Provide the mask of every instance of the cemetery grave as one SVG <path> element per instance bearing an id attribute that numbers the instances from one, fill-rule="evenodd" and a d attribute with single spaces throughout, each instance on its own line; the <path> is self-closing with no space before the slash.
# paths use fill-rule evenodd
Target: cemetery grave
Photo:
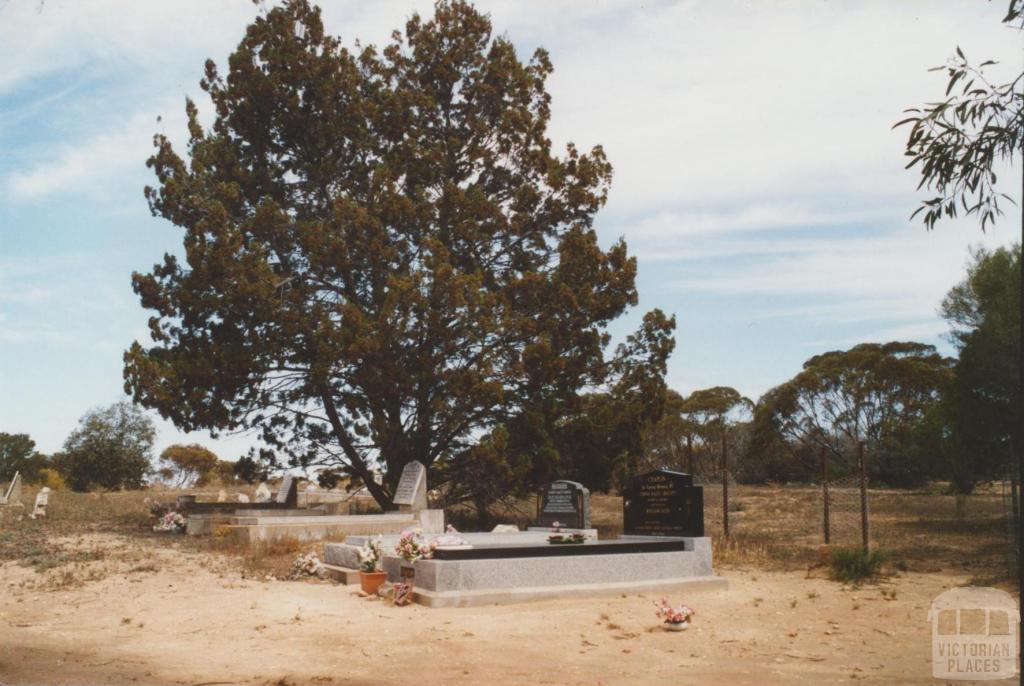
<path id="1" fill-rule="evenodd" d="M 703 536 L 703 511 L 699 485 L 694 487 L 691 475 L 661 470 L 638 477 L 632 495 L 624 501 L 625 534 L 615 539 L 598 540 L 597 531 L 586 526 L 589 522 L 589 492 L 577 483 L 563 480 L 550 483 L 537 496 L 537 525 L 522 531 L 460 533 L 465 545 L 437 547 L 431 558 L 408 562 L 393 551 L 400 536 L 392 534 L 380 538 L 385 553 L 382 566 L 392 584 L 400 582 L 414 569 L 416 602 L 432 607 L 468 606 L 558 598 L 685 588 L 689 591 L 726 588 L 727 581 L 713 575 L 710 538 Z M 325 544 L 324 559 L 347 582 L 353 580 L 361 548 L 372 536 L 348 536 L 343 544 Z M 577 545 L 557 545 L 551 538 L 576 533 L 583 541 Z"/>
<path id="2" fill-rule="evenodd" d="M 315 504 L 316 493 L 305 492 L 299 495 L 297 480 L 292 476 L 286 476 L 272 501 L 247 504 L 222 502 L 196 502 L 194 497 L 179 498 L 179 509 L 187 518 L 187 534 L 195 536 L 222 532 L 248 542 L 262 541 L 266 542 L 289 538 L 301 541 L 320 540 L 328 537 L 354 534 L 398 533 L 413 525 L 432 533 L 442 533 L 444 526 L 443 511 L 427 509 L 425 467 L 418 462 L 411 462 L 404 470 L 396 492 L 395 503 L 400 510 L 373 514 L 342 514 L 335 511 L 348 503 L 338 501 Z"/>
<path id="3" fill-rule="evenodd" d="M 23 515 L 24 509 L 24 504 L 22 501 L 22 480 L 19 472 L 15 472 L 11 481 L 5 490 L 0 490 L 0 524 L 9 518 L 16 518 Z"/>

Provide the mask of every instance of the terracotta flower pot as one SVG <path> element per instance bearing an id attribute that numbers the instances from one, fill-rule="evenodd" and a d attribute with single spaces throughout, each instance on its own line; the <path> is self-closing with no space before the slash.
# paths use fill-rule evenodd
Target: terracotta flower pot
<path id="1" fill-rule="evenodd" d="M 387 573 L 383 571 L 370 572 L 360 571 L 360 582 L 362 591 L 371 595 L 376 594 L 379 588 L 387 580 Z"/>

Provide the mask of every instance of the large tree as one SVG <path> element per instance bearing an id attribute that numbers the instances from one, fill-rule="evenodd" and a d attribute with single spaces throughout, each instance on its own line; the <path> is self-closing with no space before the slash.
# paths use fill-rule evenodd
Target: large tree
<path id="1" fill-rule="evenodd" d="M 38 477 L 39 471 L 47 466 L 47 458 L 35 450 L 35 443 L 28 434 L 11 434 L 0 432 L 0 481 L 8 481 L 13 479 L 15 473 L 20 473 L 22 478 L 28 482 L 32 482 Z"/>
<path id="2" fill-rule="evenodd" d="M 218 467 L 218 460 L 217 455 L 208 449 L 198 444 L 174 444 L 163 450 L 160 455 L 159 462 L 162 471 L 166 470 L 166 475 L 175 488 L 182 488 L 188 485 L 200 486 L 205 485 Z M 230 468 L 234 467 L 233 463 L 227 463 Z"/>
<path id="3" fill-rule="evenodd" d="M 954 458 L 952 481 L 958 493 L 969 493 L 980 479 L 1004 478 L 1008 470 L 1014 483 L 1017 477 L 1011 469 L 1014 447 L 1024 442 L 1024 408 L 1017 379 L 1021 353 L 1020 246 L 989 251 L 981 248 L 973 254 L 965 279 L 951 290 L 942 303 L 941 313 L 953 327 L 952 338 L 960 353 L 956 366 L 956 381 L 950 387 L 950 397 L 946 404 L 958 445 L 951 453 Z"/>
<path id="4" fill-rule="evenodd" d="M 121 402 L 110 406 L 90 411 L 79 420 L 79 426 L 67 438 L 62 452 L 54 456 L 54 463 L 69 486 L 75 491 L 86 491 L 96 487 L 115 490 L 142 487 L 148 474 L 152 471 L 151 454 L 156 431 L 153 423 L 140 409 L 128 402 Z"/>
<path id="5" fill-rule="evenodd" d="M 862 442 L 872 455 L 871 466 L 875 475 L 891 483 L 914 481 L 921 477 L 921 465 L 910 464 L 907 451 L 909 432 L 939 400 L 941 392 L 951 378 L 953 361 L 938 354 L 933 346 L 912 342 L 892 342 L 884 344 L 864 343 L 845 351 L 832 351 L 810 358 L 794 378 L 768 391 L 759 401 L 755 413 L 754 434 L 760 442 L 774 434 L 792 448 L 794 456 L 803 454 L 797 448 L 825 449 L 841 467 L 852 468 L 857 444 Z"/>
<path id="6" fill-rule="evenodd" d="M 152 212 L 184 230 L 184 261 L 170 254 L 148 274 L 133 275 L 134 290 L 150 310 L 151 347 L 134 344 L 125 356 L 126 387 L 140 403 L 158 410 L 183 430 L 255 430 L 295 466 L 329 465 L 364 483 L 386 508 L 404 464 L 472 457 L 478 439 L 500 428 L 534 427 L 534 438 L 517 447 L 518 455 L 534 462 L 554 459 L 549 428 L 580 407 L 583 394 L 601 389 L 643 386 L 650 370 L 663 370 L 675 322 L 656 310 L 646 315 L 640 332 L 609 353 L 607 325 L 636 302 L 635 265 L 622 240 L 603 250 L 591 225 L 607 194 L 612 170 L 600 146 L 586 153 L 569 144 L 560 158 L 545 135 L 551 106 L 544 84 L 553 67 L 543 49 L 523 64 L 508 38 L 492 36 L 490 21 L 463 1 L 439 2 L 429 22 L 414 15 L 386 47 L 346 47 L 324 31 L 319 11 L 304 0 L 290 0 L 254 20 L 231 58 L 226 76 L 209 60 L 201 86 L 214 103 L 214 123 L 204 128 L 194 102 L 186 101 L 189 135 L 187 162 L 162 135 L 150 160 L 159 184 L 146 190 Z M 375 466 L 385 470 L 383 484 L 372 478 Z"/>

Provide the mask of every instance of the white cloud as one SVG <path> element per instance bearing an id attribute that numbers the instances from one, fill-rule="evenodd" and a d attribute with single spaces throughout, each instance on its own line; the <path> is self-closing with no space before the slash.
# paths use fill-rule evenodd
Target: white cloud
<path id="1" fill-rule="evenodd" d="M 0 73 L 0 94 L 47 75 L 63 71 L 101 70 L 117 66 L 133 75 L 175 68 L 178 60 L 197 51 L 214 50 L 241 37 L 245 25 L 256 11 L 251 3 L 201 0 L 178 0 L 174 2 L 126 2 L 122 0 L 91 0 L 87 2 L 72 0 L 48 0 L 44 3 L 20 1 L 8 2 L 0 6 L 0 44 L 5 45 L 5 68 Z"/>
<path id="2" fill-rule="evenodd" d="M 156 124 L 151 120 L 147 121 L 137 116 L 134 120 L 83 141 L 65 145 L 53 158 L 40 161 L 28 169 L 16 170 L 9 174 L 5 182 L 7 193 L 15 199 L 37 199 L 51 194 L 96 192 L 110 187 L 112 180 L 122 173 L 144 171 L 144 162 L 152 148 L 151 142 Z"/>
<path id="3" fill-rule="evenodd" d="M 830 349 L 843 349 L 862 343 L 882 343 L 894 341 L 934 341 L 948 332 L 948 326 L 940 320 L 933 319 L 907 323 L 902 325 L 875 329 L 853 336 L 810 340 L 805 343 L 806 348 L 815 350 Z M 949 351 L 943 351 L 944 355 Z"/>
<path id="4" fill-rule="evenodd" d="M 967 245 L 981 238 L 980 234 L 959 234 L 944 232 L 892 235 L 874 238 L 839 239 L 823 244 L 812 244 L 815 248 L 802 254 L 763 258 L 752 265 L 728 264 L 705 268 L 693 276 L 674 282 L 673 287 L 690 291 L 727 293 L 824 294 L 839 296 L 927 295 L 934 307 L 948 288 L 962 277 Z M 1004 232 L 1001 237 L 990 235 L 982 240 L 986 245 L 998 245 L 1008 237 Z"/>
<path id="5" fill-rule="evenodd" d="M 895 214 L 892 210 L 874 207 L 857 210 L 846 208 L 833 209 L 810 206 L 806 203 L 792 202 L 760 202 L 737 208 L 729 206 L 703 211 L 667 210 L 643 217 L 637 224 L 629 229 L 630 237 L 642 239 L 673 238 L 707 234 L 733 233 L 766 229 L 793 228 L 812 228 L 889 218 Z"/>

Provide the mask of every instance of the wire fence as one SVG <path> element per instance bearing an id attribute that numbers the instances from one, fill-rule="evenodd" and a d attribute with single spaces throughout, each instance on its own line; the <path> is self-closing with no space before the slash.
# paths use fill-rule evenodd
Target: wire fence
<path id="1" fill-rule="evenodd" d="M 948 483 L 930 483 L 912 487 L 871 487 L 869 455 L 838 473 L 839 465 L 824 464 L 819 482 L 783 485 L 738 483 L 729 470 L 700 469 L 694 479 L 704 490 L 705 531 L 720 545 L 725 543 L 743 550 L 757 545 L 773 551 L 770 555 L 806 559 L 824 544 L 832 547 L 882 549 L 890 558 L 926 571 L 941 568 L 952 550 L 970 550 L 972 568 L 981 582 L 1005 568 L 1016 574 L 1021 501 L 1014 470 L 1007 468 L 1005 478 L 979 484 L 971 495 L 955 495 Z"/>

